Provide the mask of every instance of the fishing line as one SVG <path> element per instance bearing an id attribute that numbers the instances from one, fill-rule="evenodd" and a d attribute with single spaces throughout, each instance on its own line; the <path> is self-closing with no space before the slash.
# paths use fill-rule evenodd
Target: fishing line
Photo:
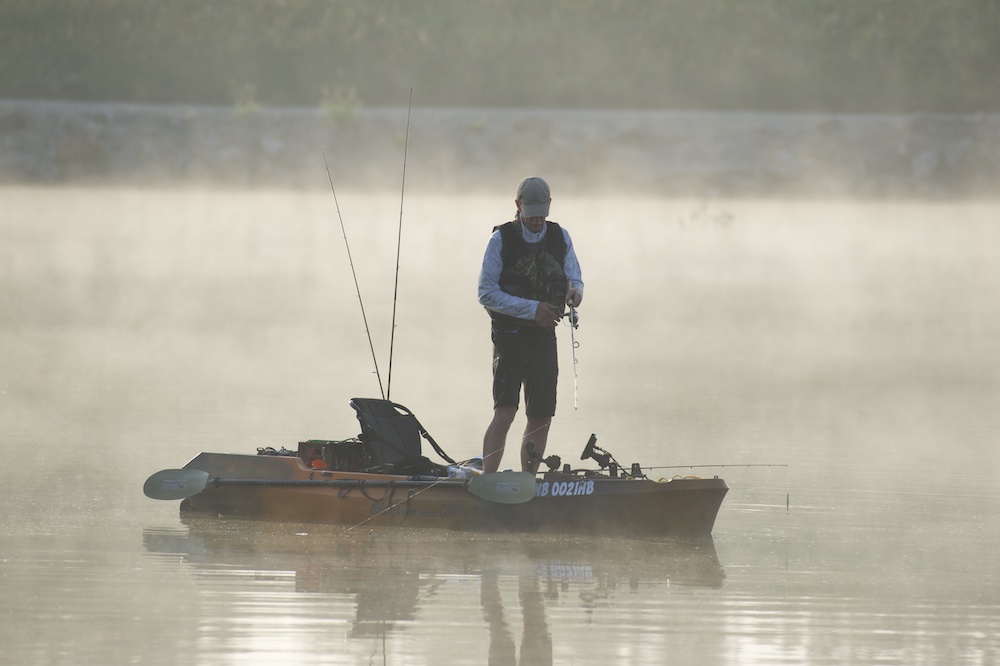
<path id="1" fill-rule="evenodd" d="M 400 264 L 401 237 L 403 213 L 403 203 L 405 191 L 405 184 L 409 129 L 412 106 L 412 98 L 413 88 L 410 89 L 404 145 L 400 206 L 400 216 L 398 228 L 397 249 L 395 281 L 393 300 L 392 319 L 390 339 L 389 361 L 385 399 L 389 399 L 391 391 L 391 380 L 393 353 L 398 287 L 398 283 Z"/>
<path id="2" fill-rule="evenodd" d="M 531 431 L 524 433 L 523 438 L 526 438 L 536 433 L 546 429 L 551 426 L 547 424 L 539 427 Z"/>
<path id="3" fill-rule="evenodd" d="M 395 503 L 391 503 L 396 487 L 390 487 L 388 491 L 388 506 L 363 520 L 347 528 L 340 533 L 342 535 L 347 533 L 388 512 L 405 503 L 407 503 L 420 494 L 445 482 L 454 482 L 450 477 L 442 477 L 437 481 L 433 482 L 426 486 L 418 489 L 409 488 L 406 497 Z"/>
<path id="4" fill-rule="evenodd" d="M 330 187 L 333 195 L 338 216 L 342 230 L 350 266 L 356 289 L 362 314 L 364 325 L 370 348 L 381 395 L 383 399 L 387 398 L 386 392 L 383 388 L 369 326 L 367 320 L 359 285 L 347 237 L 346 230 L 339 206 L 339 202 L 335 190 L 328 164 L 325 156 L 325 152 L 321 150 L 321 152 L 328 176 Z"/>
<path id="5" fill-rule="evenodd" d="M 443 482 L 449 481 L 449 477 L 441 477 L 439 481 L 431 483 L 430 485 L 415 490 L 411 488 L 406 497 L 406 498 L 392 504 L 392 494 L 389 495 L 388 501 L 390 504 L 376 513 L 342 531 L 341 535 L 346 534 L 352 530 L 363 525 L 372 520 L 392 510 L 396 507 L 411 500 L 420 494 L 435 487 Z M 544 426 L 525 434 L 526 437 L 545 428 Z M 498 451 L 489 455 L 502 454 L 503 451 Z M 488 456 L 485 456 L 481 459 L 485 461 Z"/>
<path id="6" fill-rule="evenodd" d="M 391 503 L 395 488 L 389 490 L 388 506 L 365 519 L 343 530 L 340 535 L 346 534 L 356 528 L 361 526 L 370 521 L 394 509 L 398 506 L 407 502 L 421 493 L 439 484 L 435 483 L 414 492 L 407 493 L 406 498 L 395 503 Z"/>

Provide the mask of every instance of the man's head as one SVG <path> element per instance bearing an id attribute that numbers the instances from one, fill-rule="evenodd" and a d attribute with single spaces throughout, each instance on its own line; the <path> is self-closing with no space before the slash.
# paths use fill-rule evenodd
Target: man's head
<path id="1" fill-rule="evenodd" d="M 539 218 L 543 221 L 548 216 L 551 199 L 550 190 L 546 181 L 539 177 L 528 177 L 521 181 L 517 188 L 515 201 L 523 221 L 533 218 Z"/>

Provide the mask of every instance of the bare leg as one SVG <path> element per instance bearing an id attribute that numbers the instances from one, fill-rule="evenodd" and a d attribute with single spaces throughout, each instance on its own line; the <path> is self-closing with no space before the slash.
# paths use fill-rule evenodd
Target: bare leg
<path id="1" fill-rule="evenodd" d="M 538 467 L 537 463 L 529 463 L 527 447 L 527 442 L 533 442 L 536 453 L 540 456 L 544 456 L 549 431 L 551 422 L 551 417 L 528 417 L 524 435 L 522 439 L 521 456 L 522 471 L 526 471 L 534 473 Z"/>
<path id="2" fill-rule="evenodd" d="M 485 473 L 495 472 L 499 469 L 505 446 L 506 436 L 517 412 L 517 407 L 511 406 L 500 406 L 495 408 L 493 419 L 485 432 L 483 447 L 483 469 Z"/>

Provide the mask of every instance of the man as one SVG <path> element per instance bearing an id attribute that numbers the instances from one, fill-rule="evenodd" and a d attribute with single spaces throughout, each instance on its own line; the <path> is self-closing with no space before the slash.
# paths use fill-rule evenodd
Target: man
<path id="1" fill-rule="evenodd" d="M 485 473 L 499 470 L 508 431 L 517 412 L 522 384 L 524 388 L 527 422 L 522 441 L 521 470 L 535 472 L 538 464 L 529 460 L 527 444 L 531 442 L 539 456 L 543 455 L 552 418 L 555 412 L 558 369 L 555 329 L 567 304 L 578 307 L 584 297 L 581 270 L 569 234 L 556 223 L 547 221 L 551 199 L 549 186 L 541 177 L 528 177 L 519 184 L 516 194 L 517 215 L 514 220 L 496 227 L 488 243 L 479 280 L 479 301 L 488 311 L 492 319 L 494 416 L 484 436 L 483 465 Z"/>

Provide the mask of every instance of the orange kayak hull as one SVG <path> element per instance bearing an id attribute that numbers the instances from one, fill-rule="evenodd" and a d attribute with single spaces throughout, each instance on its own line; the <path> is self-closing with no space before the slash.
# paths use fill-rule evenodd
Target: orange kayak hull
<path id="1" fill-rule="evenodd" d="M 600 476 L 590 477 L 552 472 L 536 477 L 535 496 L 527 502 L 514 504 L 497 503 L 472 494 L 461 481 L 448 479 L 417 481 L 405 476 L 311 469 L 300 457 L 201 453 L 184 467 L 208 472 L 210 480 L 204 490 L 182 501 L 182 511 L 259 520 L 377 527 L 396 526 L 458 530 L 594 534 L 645 537 L 710 535 L 728 487 L 720 478 L 677 478 L 667 481 Z"/>

